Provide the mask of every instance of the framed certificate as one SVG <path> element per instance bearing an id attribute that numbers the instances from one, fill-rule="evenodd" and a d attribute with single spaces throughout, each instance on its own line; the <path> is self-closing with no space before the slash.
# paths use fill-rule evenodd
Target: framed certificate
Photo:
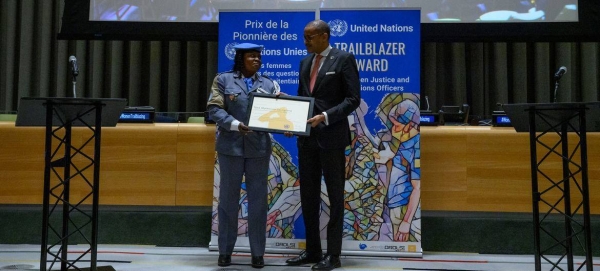
<path id="1" fill-rule="evenodd" d="M 272 94 L 252 93 L 249 102 L 249 111 L 248 118 L 246 122 L 249 128 L 253 130 L 270 132 L 275 133 L 279 133 L 290 132 L 297 135 L 309 135 L 311 126 L 307 121 L 312 115 L 314 104 L 314 98 L 310 97 L 303 97 L 282 95 L 278 97 Z"/>

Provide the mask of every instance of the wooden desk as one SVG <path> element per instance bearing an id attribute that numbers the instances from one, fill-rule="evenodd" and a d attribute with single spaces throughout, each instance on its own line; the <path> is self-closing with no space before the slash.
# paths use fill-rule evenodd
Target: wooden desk
<path id="1" fill-rule="evenodd" d="M 110 205 L 211 206 L 212 202 L 215 130 L 215 126 L 207 126 L 203 124 L 118 124 L 117 127 L 102 127 L 100 190 L 100 205 Z M 14 123 L 0 122 L 0 191 L 0 204 L 42 204 L 44 158 L 44 127 L 15 127 Z M 73 128 L 73 145 L 81 145 L 83 139 L 90 136 L 91 131 L 86 131 L 82 128 Z M 79 184 L 72 187 L 71 194 L 77 196 L 85 191 Z M 84 151 L 92 154 L 91 146 Z M 93 176 L 86 172 L 86 176 Z"/>
<path id="2" fill-rule="evenodd" d="M 197 206 L 211 206 L 212 202 L 215 129 L 215 125 L 183 124 L 119 124 L 115 127 L 102 128 L 100 204 L 105 205 Z M 531 212 L 531 178 L 528 134 L 515 132 L 512 128 L 474 127 L 421 127 L 422 210 L 517 212 Z M 44 127 L 15 127 L 13 122 L 0 122 L 0 204 L 41 204 L 43 185 Z M 600 138 L 600 133 L 588 133 L 588 163 L 592 214 L 600 214 Z M 90 132 L 74 128 L 73 145 L 78 139 L 82 141 Z M 560 161 L 553 161 L 549 170 L 553 174 L 561 171 Z"/>
<path id="3" fill-rule="evenodd" d="M 529 133 L 516 133 L 513 128 L 487 127 L 442 127 L 421 127 L 422 179 L 422 195 L 421 202 L 423 210 L 474 211 L 509 212 L 532 212 Z M 600 214 L 600 149 L 600 133 L 588 133 L 588 164 L 590 191 L 590 202 L 592 214 Z M 552 157 L 545 163 L 544 170 L 552 176 L 561 176 L 562 172 L 561 160 Z M 540 178 L 540 191 L 551 184 Z M 570 142 L 575 142 L 575 136 L 569 135 Z M 539 157 L 547 151 L 538 149 Z M 550 195 L 558 198 L 554 190 Z"/>

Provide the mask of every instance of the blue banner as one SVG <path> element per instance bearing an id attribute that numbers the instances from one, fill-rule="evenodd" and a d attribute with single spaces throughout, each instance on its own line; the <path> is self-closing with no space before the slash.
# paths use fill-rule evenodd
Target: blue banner
<path id="1" fill-rule="evenodd" d="M 269 77 L 279 83 L 282 92 L 292 95 L 296 95 L 298 86 L 300 60 L 308 54 L 303 43 L 303 31 L 306 24 L 315 19 L 315 11 L 275 11 L 255 12 L 233 11 L 220 11 L 218 72 L 231 71 L 235 54 L 234 45 L 248 42 L 263 45 L 261 74 Z M 282 135 L 274 134 L 268 184 L 269 192 L 269 210 L 267 224 L 267 237 L 266 250 L 272 252 L 282 252 L 304 248 L 304 227 L 300 205 L 297 153 L 296 142 L 295 138 L 286 138 Z M 248 250 L 249 246 L 247 238 L 247 202 L 245 198 L 245 191 L 242 186 L 238 232 L 239 236 L 236 245 L 236 250 Z M 211 243 L 211 249 L 216 248 L 218 231 L 217 222 L 217 214 L 219 178 L 218 160 L 215 166 L 215 195 L 213 203 L 213 221 Z"/>
<path id="2" fill-rule="evenodd" d="M 320 10 L 320 18 L 331 25 L 331 45 L 355 55 L 361 79 L 361 106 L 349 118 L 353 140 L 346 152 L 346 178 L 343 255 L 421 256 L 420 197 L 420 145 L 419 122 L 420 88 L 420 10 L 385 10 Z M 219 27 L 219 72 L 231 70 L 235 44 L 247 42 L 264 45 L 261 73 L 280 83 L 283 92 L 293 95 L 297 93 L 300 60 L 308 54 L 303 44 L 303 31 L 306 24 L 315 19 L 315 12 L 255 12 L 221 11 Z M 276 252 L 305 249 L 305 235 L 299 193 L 301 182 L 298 177 L 296 140 L 274 135 L 272 156 L 269 171 L 269 210 L 267 222 L 267 251 Z M 248 250 L 247 223 L 245 192 L 242 186 L 239 220 L 237 250 Z M 321 237 L 326 238 L 325 228 L 329 207 L 324 186 L 322 193 Z M 211 250 L 217 246 L 217 213 L 218 197 L 214 196 Z M 219 179 L 219 161 L 215 165 L 215 195 L 218 195 Z"/>
<path id="3" fill-rule="evenodd" d="M 231 71 L 236 50 L 232 48 L 236 44 L 249 42 L 264 46 L 262 53 L 262 67 L 258 72 L 278 82 L 282 92 L 292 95 L 296 95 L 298 86 L 300 60 L 308 54 L 303 43 L 303 30 L 307 23 L 315 19 L 315 11 L 305 11 L 292 10 L 288 11 L 267 11 L 261 12 L 239 11 L 220 11 L 218 72 Z M 295 145 L 295 139 L 290 139 L 278 134 L 272 134 L 275 141 L 280 142 L 289 153 L 288 157 L 293 160 L 293 164 L 297 166 L 297 149 Z M 301 229 L 299 235 L 304 236 Z"/>
<path id="4" fill-rule="evenodd" d="M 298 83 L 299 61 L 308 54 L 303 44 L 303 29 L 307 22 L 314 20 L 315 11 L 263 12 L 236 12 L 220 11 L 219 36 L 219 47 L 218 68 L 219 72 L 231 70 L 235 53 L 233 46 L 240 43 L 253 43 L 264 46 L 262 53 L 262 66 L 259 73 L 267 76 L 279 83 L 283 92 L 296 94 Z"/>
<path id="5" fill-rule="evenodd" d="M 420 185 L 420 46 L 420 10 L 389 9 L 385 10 L 320 10 L 320 19 L 328 23 L 331 29 L 331 46 L 355 54 L 361 80 L 361 106 L 349 118 L 353 140 L 347 151 L 347 182 L 345 194 L 346 210 L 345 214 L 343 251 L 361 251 L 385 254 L 386 253 L 421 254 Z"/>

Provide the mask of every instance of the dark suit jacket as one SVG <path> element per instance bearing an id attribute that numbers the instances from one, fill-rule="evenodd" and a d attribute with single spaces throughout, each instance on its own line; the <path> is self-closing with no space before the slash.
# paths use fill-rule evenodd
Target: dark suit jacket
<path id="1" fill-rule="evenodd" d="M 353 112 L 360 104 L 360 80 L 355 58 L 352 54 L 334 48 L 330 51 L 328 56 L 322 59 L 323 63 L 316 80 L 313 92 L 311 95 L 309 88 L 311 64 L 315 54 L 312 54 L 304 58 L 300 63 L 300 79 L 298 91 L 298 96 L 315 97 L 315 102 L 313 116 L 326 112 L 328 117 L 329 125 L 325 125 L 324 122 L 311 129 L 311 137 L 316 137 L 319 147 L 326 149 L 343 148 L 350 144 L 350 134 L 347 116 Z M 300 136 L 298 139 L 298 144 L 300 148 L 308 138 Z"/>

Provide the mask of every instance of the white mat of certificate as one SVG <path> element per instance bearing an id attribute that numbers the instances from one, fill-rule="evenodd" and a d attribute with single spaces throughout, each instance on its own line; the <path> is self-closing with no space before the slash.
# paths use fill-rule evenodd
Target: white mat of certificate
<path id="1" fill-rule="evenodd" d="M 255 96 L 253 100 L 248 123 L 248 126 L 256 128 L 262 128 L 272 130 L 277 130 L 293 132 L 305 132 L 306 130 L 308 116 L 310 108 L 310 102 L 305 100 L 284 99 L 280 98 Z"/>

